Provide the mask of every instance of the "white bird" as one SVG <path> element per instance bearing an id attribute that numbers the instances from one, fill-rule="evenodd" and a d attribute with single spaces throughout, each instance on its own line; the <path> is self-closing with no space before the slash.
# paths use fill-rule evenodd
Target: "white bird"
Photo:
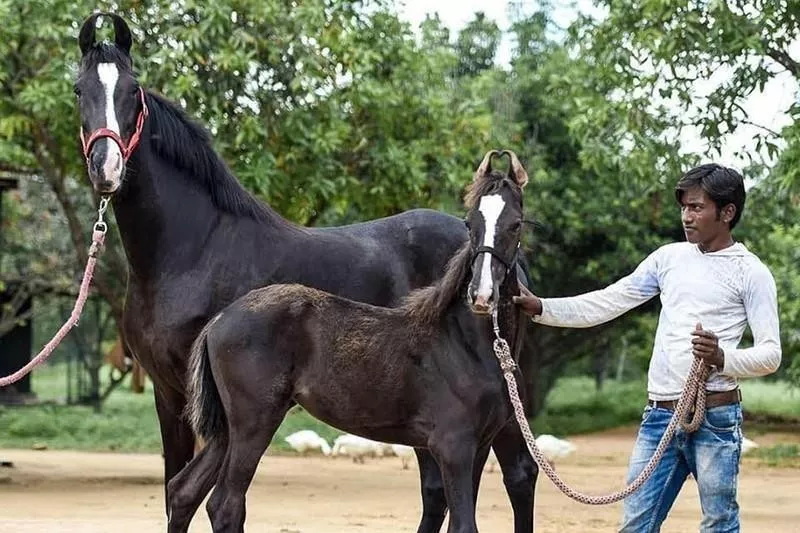
<path id="1" fill-rule="evenodd" d="M 335 456 L 340 455 L 349 455 L 355 462 L 364 463 L 364 456 L 377 457 L 383 457 L 385 444 L 355 435 L 349 434 L 343 434 L 336 438 L 334 442 L 332 454 Z"/>
<path id="2" fill-rule="evenodd" d="M 408 469 L 408 464 L 415 456 L 414 448 L 406 445 L 398 444 L 392 444 L 391 447 L 393 453 L 401 459 L 403 470 Z"/>
<path id="3" fill-rule="evenodd" d="M 759 447 L 757 443 L 743 436 L 741 448 L 741 455 L 745 455 Z"/>
<path id="4" fill-rule="evenodd" d="M 568 441 L 560 439 L 548 434 L 543 434 L 536 438 L 536 445 L 542 452 L 550 464 L 550 465 L 554 467 L 555 460 L 565 457 L 572 453 L 577 449 L 575 445 Z"/>
<path id="5" fill-rule="evenodd" d="M 305 455 L 307 452 L 318 450 L 326 456 L 331 455 L 331 448 L 327 441 L 312 430 L 300 430 L 288 436 L 284 439 L 290 446 L 294 450 Z"/>

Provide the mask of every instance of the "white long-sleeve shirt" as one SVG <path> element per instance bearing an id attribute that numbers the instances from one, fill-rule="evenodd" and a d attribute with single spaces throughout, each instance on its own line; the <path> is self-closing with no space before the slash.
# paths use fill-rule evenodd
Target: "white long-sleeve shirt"
<path id="1" fill-rule="evenodd" d="M 712 373 L 707 385 L 708 391 L 726 391 L 737 387 L 737 377 L 751 377 L 767 375 L 778 369 L 781 359 L 777 298 L 775 282 L 768 268 L 740 242 L 717 252 L 702 253 L 696 245 L 686 242 L 663 245 L 646 258 L 632 273 L 606 288 L 572 297 L 542 299 L 542 314 L 533 318 L 536 322 L 546 325 L 577 328 L 594 326 L 609 321 L 660 294 L 661 308 L 648 374 L 648 395 L 653 400 L 671 400 L 679 398 L 693 360 L 691 334 L 700 322 L 703 329 L 714 332 L 725 355 L 724 369 Z M 747 324 L 753 334 L 754 346 L 747 348 L 738 348 Z"/>

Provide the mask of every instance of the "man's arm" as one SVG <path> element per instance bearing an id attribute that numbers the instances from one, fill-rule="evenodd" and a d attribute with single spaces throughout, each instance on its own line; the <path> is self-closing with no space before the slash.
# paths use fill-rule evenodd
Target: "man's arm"
<path id="1" fill-rule="evenodd" d="M 579 328 L 590 327 L 607 322 L 640 305 L 659 293 L 658 274 L 658 250 L 649 256 L 629 275 L 603 289 L 576 296 L 563 298 L 539 298 L 524 290 L 523 296 L 513 299 L 525 312 L 533 316 L 533 320 L 544 325 Z"/>
<path id="2" fill-rule="evenodd" d="M 781 351 L 776 284 L 768 268 L 764 267 L 753 270 L 744 294 L 744 303 L 749 325 L 753 336 L 754 344 L 751 348 L 723 348 L 724 365 L 720 373 L 731 377 L 752 377 L 763 376 L 775 372 L 780 365 L 782 353 Z"/>

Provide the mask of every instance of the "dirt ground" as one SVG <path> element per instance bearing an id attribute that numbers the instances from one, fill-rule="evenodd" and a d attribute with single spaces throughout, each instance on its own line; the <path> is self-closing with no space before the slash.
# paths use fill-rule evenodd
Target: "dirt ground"
<path id="1" fill-rule="evenodd" d="M 0 532 L 144 533 L 165 531 L 162 488 L 161 459 L 160 455 L 110 454 L 48 451 L 0 450 L 0 459 L 14 462 L 14 468 L 0 468 Z M 367 460 L 365 464 L 355 464 L 345 458 L 309 457 L 266 455 L 248 494 L 247 532 L 284 533 L 320 533 L 416 531 L 420 508 L 416 466 L 403 471 L 399 457 Z M 740 500 L 743 531 L 785 533 L 800 532 L 800 469 L 762 467 L 757 460 L 745 458 L 741 469 Z M 577 489 L 596 494 L 619 489 L 635 431 L 631 428 L 569 439 L 579 447 L 576 453 L 557 464 L 558 472 Z M 615 532 L 622 504 L 602 507 L 581 506 L 561 495 L 543 475 L 538 483 L 535 515 L 537 533 L 588 532 Z M 512 524 L 511 512 L 498 471 L 485 473 L 478 503 L 478 524 L 483 532 L 511 532 Z M 693 483 L 689 481 L 664 525 L 663 533 L 681 533 L 696 531 L 701 511 Z M 775 433 L 755 438 L 761 444 L 800 441 L 799 436 Z M 191 527 L 192 533 L 211 532 L 205 512 L 201 507 Z"/>

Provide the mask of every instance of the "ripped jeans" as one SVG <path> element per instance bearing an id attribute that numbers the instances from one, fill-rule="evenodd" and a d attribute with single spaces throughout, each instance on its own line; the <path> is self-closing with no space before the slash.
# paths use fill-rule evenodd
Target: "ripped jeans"
<path id="1" fill-rule="evenodd" d="M 742 436 L 741 430 L 742 412 L 740 403 L 709 408 L 700 427 L 694 434 L 687 434 L 679 428 L 653 474 L 641 488 L 625 500 L 623 522 L 619 533 L 657 533 L 689 474 L 696 479 L 703 516 L 700 526 L 700 533 L 738 533 L 740 529 L 737 496 L 737 483 Z M 673 414 L 670 410 L 646 406 L 638 436 L 630 462 L 627 483 L 631 482 L 644 468 L 652 456 Z"/>

